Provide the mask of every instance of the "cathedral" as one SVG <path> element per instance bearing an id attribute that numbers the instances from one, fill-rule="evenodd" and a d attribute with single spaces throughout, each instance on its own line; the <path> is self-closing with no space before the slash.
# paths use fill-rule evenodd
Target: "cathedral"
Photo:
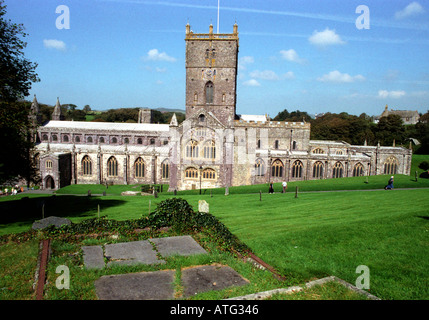
<path id="1" fill-rule="evenodd" d="M 209 26 L 209 33 L 194 33 L 188 24 L 186 28 L 186 118 L 180 125 L 174 115 L 170 124 L 151 124 L 151 109 L 140 109 L 138 123 L 127 123 L 64 121 L 58 98 L 50 121 L 37 127 L 35 155 L 39 167 L 42 189 L 56 189 L 72 184 L 168 184 L 170 191 L 258 184 L 273 182 L 322 179 L 385 174 L 410 174 L 412 151 L 401 147 L 354 145 L 341 141 L 310 140 L 310 124 L 305 122 L 272 121 L 265 115 L 240 115 L 236 113 L 239 40 L 237 23 L 233 27 L 233 32 L 228 34 L 213 33 L 213 25 Z M 34 123 L 40 122 L 40 110 L 35 96 L 32 104 L 30 117 Z"/>

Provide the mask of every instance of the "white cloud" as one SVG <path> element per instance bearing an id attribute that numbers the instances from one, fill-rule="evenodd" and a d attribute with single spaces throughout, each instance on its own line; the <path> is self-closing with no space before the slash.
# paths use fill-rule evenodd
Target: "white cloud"
<path id="1" fill-rule="evenodd" d="M 159 52 L 158 49 L 152 49 L 148 51 L 147 55 L 143 58 L 144 60 L 155 61 L 161 61 L 174 62 L 177 60 L 173 57 L 171 57 L 164 52 Z"/>
<path id="2" fill-rule="evenodd" d="M 274 71 L 270 70 L 258 71 L 260 70 L 256 70 L 249 73 L 249 76 L 255 79 L 259 79 L 272 81 L 276 81 L 284 79 L 294 79 L 294 72 L 290 71 L 282 75 L 277 75 Z"/>
<path id="3" fill-rule="evenodd" d="M 280 78 L 274 71 L 270 70 L 258 71 L 260 70 L 256 70 L 254 71 L 249 73 L 250 77 L 259 79 L 268 80 L 273 80 L 271 81 L 279 80 Z"/>
<path id="4" fill-rule="evenodd" d="M 341 44 L 345 44 L 345 43 L 341 38 L 335 31 L 328 28 L 327 27 L 324 31 L 320 31 L 320 32 L 316 30 L 313 32 L 312 36 L 309 37 L 309 42 L 315 45 L 320 46 L 336 45 Z"/>
<path id="5" fill-rule="evenodd" d="M 246 86 L 251 86 L 253 87 L 260 86 L 260 84 L 257 80 L 253 79 L 251 79 L 249 80 L 244 82 L 243 84 Z"/>
<path id="6" fill-rule="evenodd" d="M 155 70 L 156 72 L 161 73 L 165 73 L 167 70 L 167 68 L 162 68 L 156 67 Z"/>
<path id="7" fill-rule="evenodd" d="M 289 49 L 291 50 L 281 50 L 280 53 L 283 59 L 287 60 L 288 61 L 299 63 L 303 63 L 305 60 L 300 58 L 297 53 L 294 49 Z"/>
<path id="8" fill-rule="evenodd" d="M 421 14 L 425 12 L 424 8 L 417 2 L 412 2 L 402 10 L 396 12 L 395 17 L 397 19 L 402 19 Z"/>
<path id="9" fill-rule="evenodd" d="M 282 76 L 284 79 L 294 79 L 295 77 L 294 73 L 292 71 L 290 71 L 286 73 Z"/>
<path id="10" fill-rule="evenodd" d="M 240 58 L 239 57 L 238 69 L 241 70 L 246 70 L 248 64 L 250 64 L 254 63 L 254 58 L 251 56 L 244 56 Z"/>
<path id="11" fill-rule="evenodd" d="M 379 90 L 378 93 L 378 97 L 381 98 L 385 99 L 388 98 L 393 98 L 397 99 L 403 97 L 406 93 L 407 92 L 400 90 L 402 91 L 395 91 Z"/>
<path id="12" fill-rule="evenodd" d="M 43 42 L 45 48 L 54 49 L 62 51 L 65 51 L 66 49 L 66 45 L 63 41 L 59 40 L 51 39 L 44 39 Z"/>
<path id="13" fill-rule="evenodd" d="M 361 75 L 352 76 L 346 73 L 342 73 L 337 70 L 335 70 L 318 78 L 317 80 L 323 82 L 328 82 L 345 83 L 349 83 L 357 81 L 361 81 L 365 80 L 365 77 Z"/>

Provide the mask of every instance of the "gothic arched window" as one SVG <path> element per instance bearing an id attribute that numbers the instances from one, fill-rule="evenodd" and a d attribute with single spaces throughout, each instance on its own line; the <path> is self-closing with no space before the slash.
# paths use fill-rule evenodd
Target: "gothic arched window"
<path id="1" fill-rule="evenodd" d="M 198 158 L 199 151 L 198 142 L 194 140 L 190 140 L 192 141 L 189 141 L 186 147 L 186 157 L 189 158 Z"/>
<path id="2" fill-rule="evenodd" d="M 92 162 L 90 158 L 87 155 L 83 157 L 82 162 L 83 175 L 92 175 Z"/>
<path id="3" fill-rule="evenodd" d="M 162 163 L 161 168 L 162 172 L 161 173 L 162 179 L 168 179 L 169 177 L 169 164 L 168 160 L 164 160 Z"/>
<path id="4" fill-rule="evenodd" d="M 265 165 L 263 160 L 261 159 L 257 159 L 255 165 L 255 175 L 258 176 L 264 176 L 265 174 Z"/>
<path id="5" fill-rule="evenodd" d="M 135 172 L 135 177 L 138 178 L 142 178 L 144 177 L 145 165 L 143 160 L 140 156 L 135 162 L 134 164 Z"/>
<path id="6" fill-rule="evenodd" d="M 110 177 L 116 177 L 118 174 L 118 163 L 115 157 L 111 156 L 113 157 L 110 157 L 107 163 L 107 175 Z"/>
<path id="7" fill-rule="evenodd" d="M 283 172 L 283 163 L 278 159 L 274 161 L 272 165 L 272 176 L 275 177 L 282 177 Z"/>
<path id="8" fill-rule="evenodd" d="M 214 180 L 216 179 L 216 175 L 215 170 L 208 168 L 206 169 L 204 169 L 202 173 L 202 178 L 206 180 Z"/>
<path id="9" fill-rule="evenodd" d="M 392 157 L 387 158 L 384 164 L 384 174 L 390 174 L 388 175 L 396 174 L 397 172 L 398 161 L 397 160 L 395 157 L 391 156 Z"/>
<path id="10" fill-rule="evenodd" d="M 313 178 L 322 178 L 323 176 L 323 163 L 319 161 L 313 165 Z"/>
<path id="11" fill-rule="evenodd" d="M 204 158 L 207 159 L 215 159 L 216 157 L 216 149 L 215 142 L 213 141 L 209 141 L 204 147 Z"/>
<path id="12" fill-rule="evenodd" d="M 301 178 L 302 176 L 303 167 L 303 163 L 300 161 L 298 160 L 294 162 L 292 166 L 292 177 L 295 178 Z"/>
<path id="13" fill-rule="evenodd" d="M 333 169 L 333 178 L 342 178 L 343 176 L 344 167 L 343 166 L 341 162 L 336 162 Z"/>
<path id="14" fill-rule="evenodd" d="M 190 167 L 185 170 L 185 178 L 192 179 L 197 179 L 198 177 L 198 171 L 197 169 L 193 167 Z"/>
<path id="15" fill-rule="evenodd" d="M 364 168 L 362 164 L 361 163 L 357 163 L 354 167 L 353 172 L 353 176 L 355 177 L 359 176 L 363 176 L 364 174 Z"/>

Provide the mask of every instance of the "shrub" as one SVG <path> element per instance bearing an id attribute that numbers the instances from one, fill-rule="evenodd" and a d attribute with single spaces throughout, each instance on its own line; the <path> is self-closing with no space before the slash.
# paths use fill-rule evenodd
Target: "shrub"
<path id="1" fill-rule="evenodd" d="M 420 163 L 418 167 L 421 169 L 425 170 L 429 170 L 429 162 L 425 161 L 424 161 Z"/>

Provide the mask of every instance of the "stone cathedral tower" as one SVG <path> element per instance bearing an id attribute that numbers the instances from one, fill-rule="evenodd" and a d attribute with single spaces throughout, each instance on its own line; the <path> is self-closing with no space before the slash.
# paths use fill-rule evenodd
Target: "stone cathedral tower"
<path id="1" fill-rule="evenodd" d="M 211 112 L 220 122 L 226 125 L 235 119 L 236 115 L 236 104 L 237 72 L 239 44 L 238 31 L 237 23 L 234 25 L 232 34 L 217 34 L 213 33 L 213 26 L 210 25 L 208 34 L 198 34 L 191 31 L 189 23 L 186 27 L 186 116 L 188 118 L 201 109 Z"/>

